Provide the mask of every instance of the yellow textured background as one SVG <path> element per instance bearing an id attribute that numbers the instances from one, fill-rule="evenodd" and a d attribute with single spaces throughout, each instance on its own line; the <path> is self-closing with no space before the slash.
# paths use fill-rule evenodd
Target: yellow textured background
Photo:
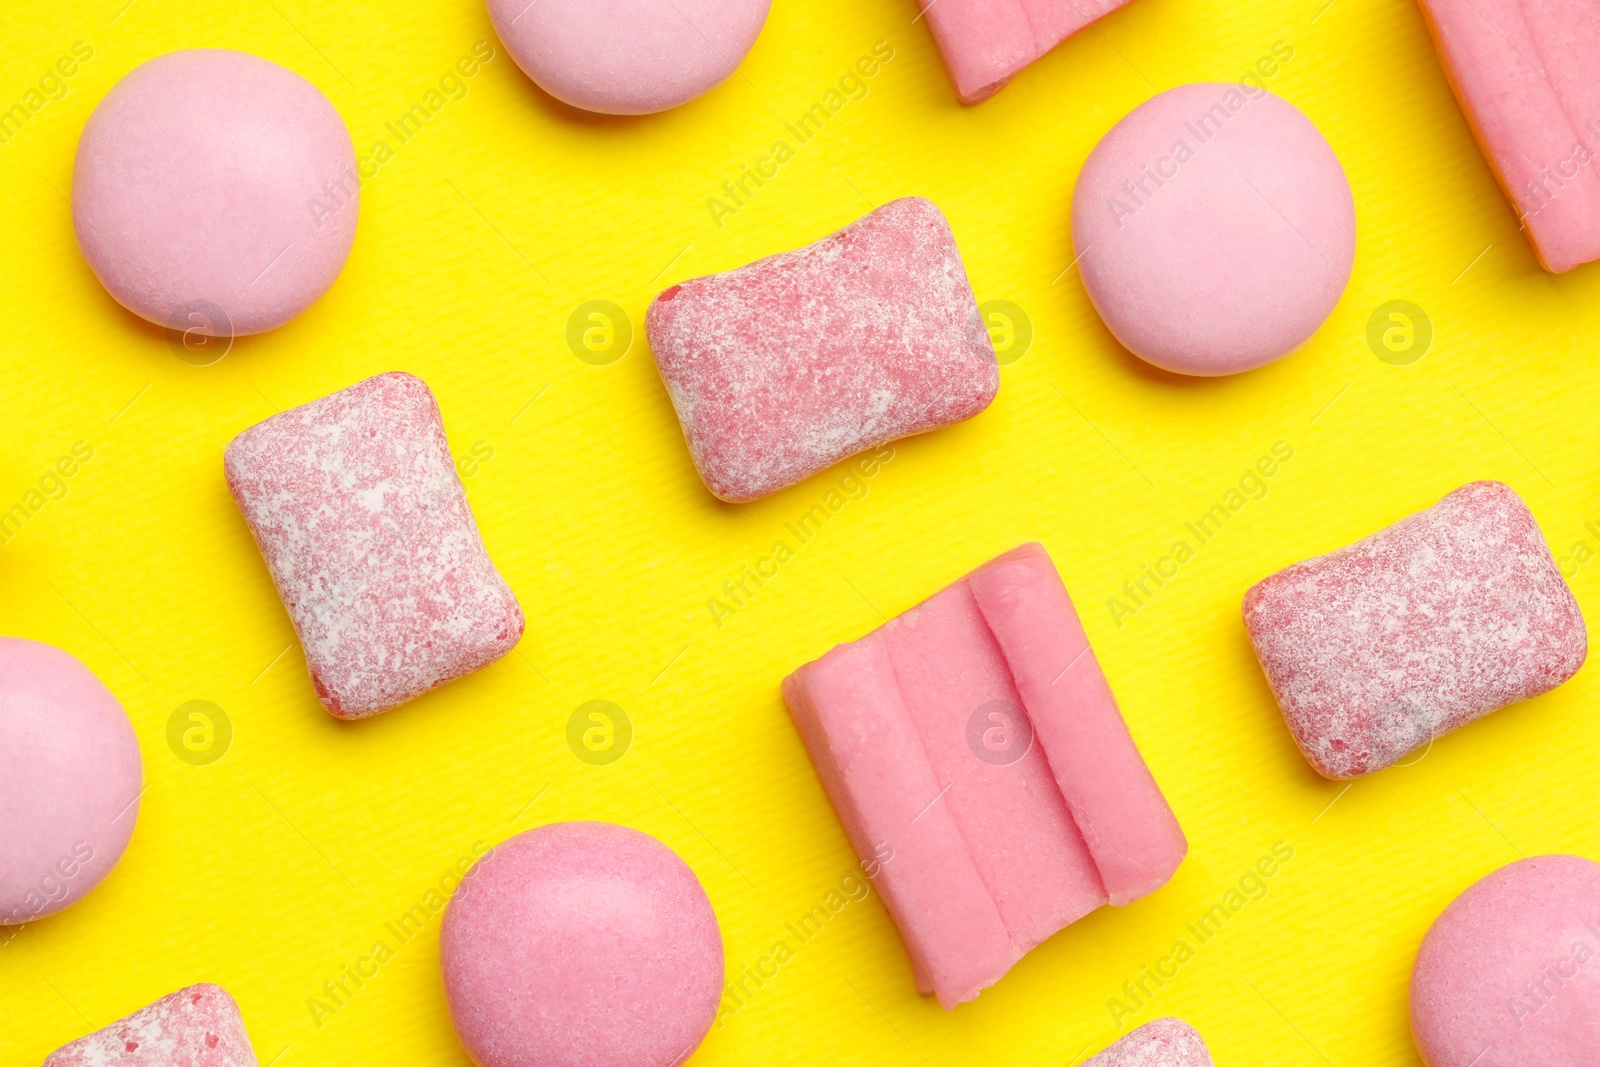
<path id="1" fill-rule="evenodd" d="M 855 863 L 778 697 L 781 675 L 1022 540 L 1041 539 L 1056 558 L 1139 744 L 1188 833 L 1192 852 L 1169 887 L 1130 908 L 1101 910 L 1039 948 L 978 1001 L 949 1014 L 916 995 L 898 937 L 876 897 L 846 907 L 699 1050 L 694 1063 L 1070 1064 L 1118 1036 L 1107 1004 L 1278 841 L 1295 856 L 1128 1024 L 1177 1013 L 1201 1028 L 1221 1064 L 1413 1065 L 1404 987 L 1425 926 L 1470 881 L 1524 853 L 1600 853 L 1593 667 L 1562 688 L 1442 739 L 1425 758 L 1345 787 L 1318 779 L 1294 749 L 1251 653 L 1236 610 L 1246 587 L 1283 564 L 1348 543 L 1476 478 L 1503 479 L 1524 495 L 1560 556 L 1581 539 L 1600 551 L 1594 345 L 1600 268 L 1541 274 L 1469 135 L 1410 0 L 1137 0 L 1037 63 L 986 105 L 960 108 L 911 0 L 780 0 L 740 74 L 705 98 L 660 116 L 614 120 L 578 114 L 540 94 L 499 47 L 480 2 L 21 0 L 0 14 L 0 106 L 19 100 L 76 40 L 95 55 L 0 153 L 0 507 L 16 502 L 76 440 L 95 457 L 0 553 L 0 631 L 66 647 L 109 684 L 137 726 L 148 785 L 135 837 L 118 870 L 82 903 L 0 945 L 0 1062 L 35 1065 L 53 1048 L 191 981 L 216 980 L 238 997 L 263 1065 L 466 1064 L 443 1008 L 435 921 L 319 1027 L 308 1005 L 475 846 L 557 818 L 615 819 L 660 836 L 697 870 L 718 910 L 731 971 L 756 960 Z M 1027 310 L 1036 335 L 986 414 L 909 442 L 748 605 L 716 626 L 707 602 L 837 483 L 842 467 L 747 507 L 718 505 L 699 484 L 642 338 L 643 308 L 667 284 L 809 242 L 897 195 L 934 199 L 950 217 L 979 300 L 1007 299 Z M 133 66 L 165 51 L 198 46 L 244 48 L 297 70 L 331 97 L 362 152 L 482 39 L 497 57 L 365 186 L 355 249 L 339 282 L 307 315 L 203 368 L 187 365 L 103 292 L 76 250 L 67 200 L 75 141 L 95 102 Z M 1294 54 L 1267 83 L 1320 125 L 1349 171 L 1360 223 L 1357 262 L 1346 296 L 1311 344 L 1277 365 L 1221 381 L 1181 380 L 1147 369 L 1113 343 L 1069 266 L 1068 197 L 1081 161 L 1110 124 L 1160 88 L 1237 77 L 1280 41 Z M 315 702 L 284 610 L 222 481 L 221 452 L 233 434 L 271 414 L 390 368 L 419 373 L 437 392 L 455 454 L 493 450 L 465 482 L 485 539 L 529 616 L 521 653 L 376 720 L 342 725 Z M 1105 604 L 1279 440 L 1295 457 L 1175 579 L 1118 628 Z M 716 227 L 706 202 L 881 40 L 895 56 L 747 205 Z M 636 326 L 632 350 L 607 367 L 580 362 L 564 340 L 571 310 L 594 298 L 617 301 Z M 609 767 L 580 763 L 565 741 L 568 714 L 590 699 L 614 700 L 632 717 L 633 748 Z M 1427 309 L 1436 337 L 1421 361 L 1396 367 L 1376 359 L 1364 336 L 1373 308 L 1404 297 Z M 168 717 L 195 698 L 225 708 L 236 735 L 221 761 L 194 767 L 168 749 Z M 1572 560 L 1573 588 L 1594 620 L 1600 565 Z"/>

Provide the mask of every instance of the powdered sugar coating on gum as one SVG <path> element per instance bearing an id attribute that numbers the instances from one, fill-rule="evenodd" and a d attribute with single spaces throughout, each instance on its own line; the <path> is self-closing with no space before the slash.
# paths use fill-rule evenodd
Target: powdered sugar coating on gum
<path id="1" fill-rule="evenodd" d="M 229 487 L 248 522 L 300 639 L 319 699 L 335 717 L 358 718 L 376 714 L 501 658 L 519 641 L 525 621 L 515 597 L 487 555 L 449 452 L 437 404 L 424 382 L 410 374 L 386 373 L 267 420 L 241 433 L 228 448 L 225 463 Z"/>
<path id="2" fill-rule="evenodd" d="M 1293 565 L 1257 584 L 1244 598 L 1243 613 L 1255 650 L 1296 741 L 1315 768 L 1329 778 L 1351 778 L 1384 768 L 1427 742 L 1503 706 L 1548 691 L 1570 678 L 1587 657 L 1586 629 L 1580 612 L 1528 508 L 1511 489 L 1497 482 L 1475 482 L 1450 493 L 1437 504 L 1342 550 Z"/>
<path id="3" fill-rule="evenodd" d="M 894 200 L 847 227 L 805 248 L 769 257 L 731 272 L 693 279 L 667 289 L 652 304 L 646 317 L 649 341 L 697 467 L 708 488 L 722 500 L 745 502 L 789 486 L 861 450 L 968 418 L 986 408 L 998 391 L 998 365 L 949 226 L 939 209 L 924 198 Z"/>
<path id="4" fill-rule="evenodd" d="M 208 982 L 181 989 L 94 1033 L 62 1047 L 48 1057 L 43 1067 L 259 1067 L 237 1004 L 225 990 Z"/>
<path id="5" fill-rule="evenodd" d="M 1213 1060 L 1201 1036 L 1195 1029 L 1179 1019 L 1169 1017 L 1153 1021 L 1140 1027 L 1084 1063 L 1081 1067 L 1213 1067 Z"/>

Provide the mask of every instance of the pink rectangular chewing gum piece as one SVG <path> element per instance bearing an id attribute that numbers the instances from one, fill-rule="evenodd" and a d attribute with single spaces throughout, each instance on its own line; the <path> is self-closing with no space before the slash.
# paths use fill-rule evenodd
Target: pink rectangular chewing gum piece
<path id="1" fill-rule="evenodd" d="M 946 1009 L 973 997 L 1004 975 L 1024 953 L 1065 926 L 1112 899 L 1126 904 L 1167 882 L 1187 849 L 1181 831 L 1133 745 L 1054 567 L 1040 545 L 1026 545 L 988 564 L 857 641 L 839 646 L 785 679 L 783 693 L 821 780 L 859 856 L 879 858 L 877 881 L 910 953 L 921 992 L 935 992 Z"/>
<path id="2" fill-rule="evenodd" d="M 1084 1063 L 1080 1067 L 1214 1067 L 1213 1060 L 1201 1036 L 1195 1029 L 1179 1019 L 1169 1017 L 1153 1021 L 1139 1027 Z"/>
<path id="3" fill-rule="evenodd" d="M 1420 0 L 1447 78 L 1503 191 L 1518 212 L 1541 264 L 1549 271 L 1562 272 L 1600 257 L 1600 160 L 1600 44 L 1600 10 L 1589 0 Z"/>
<path id="4" fill-rule="evenodd" d="M 967 419 L 988 407 L 999 387 L 998 364 L 948 223 L 933 203 L 914 197 L 892 201 L 849 226 L 803 249 L 775 255 L 730 272 L 691 279 L 662 291 L 647 310 L 646 327 L 654 357 L 680 421 L 695 464 L 710 492 L 729 502 L 746 502 L 787 487 L 861 450 Z"/>
<path id="5" fill-rule="evenodd" d="M 451 458 L 437 404 L 425 383 L 411 375 L 397 372 L 380 375 L 256 424 L 233 439 L 224 458 L 228 485 L 260 549 L 298 634 L 317 695 L 330 714 L 351 720 L 376 714 L 495 661 L 513 648 L 523 632 L 524 616 L 513 594 L 487 555 Z"/>
<path id="6" fill-rule="evenodd" d="M 1000 90 L 1017 73 L 1081 29 L 1126 4 L 1130 0 L 918 0 L 960 101 L 969 105 L 983 101 Z"/>
<path id="7" fill-rule="evenodd" d="M 1296 742 L 1316 770 L 1328 778 L 1347 779 L 1380 770 L 1429 742 L 1502 706 L 1546 692 L 1572 677 L 1587 656 L 1586 628 L 1580 612 L 1528 508 L 1510 488 L 1498 482 L 1474 482 L 1454 491 L 1438 503 L 1344 549 L 1290 566 L 1255 585 L 1244 598 L 1243 615 L 1254 649 Z"/>
<path id="8" fill-rule="evenodd" d="M 201 983 L 179 990 L 102 1029 L 58 1049 L 45 1060 L 43 1067 L 247 1067 L 259 1067 L 237 1004 L 225 990 L 213 984 Z"/>

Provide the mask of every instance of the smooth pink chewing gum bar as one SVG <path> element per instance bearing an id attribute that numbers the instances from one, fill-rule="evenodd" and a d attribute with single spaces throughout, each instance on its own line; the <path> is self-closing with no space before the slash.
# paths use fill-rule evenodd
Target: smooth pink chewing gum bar
<path id="1" fill-rule="evenodd" d="M 525 626 L 521 608 L 484 548 L 448 448 L 438 406 L 428 386 L 409 373 L 385 373 L 261 422 L 235 437 L 224 458 L 228 485 L 251 530 L 299 636 L 317 695 L 330 714 L 350 720 L 382 712 L 501 658 L 517 644 Z"/>
<path id="2" fill-rule="evenodd" d="M 181 989 L 96 1032 L 60 1048 L 48 1057 L 42 1067 L 259 1067 L 251 1044 L 238 1006 L 227 992 L 214 984 L 204 983 Z"/>
<path id="3" fill-rule="evenodd" d="M 1501 187 L 1516 209 L 1544 269 L 1559 273 L 1600 257 L 1600 74 L 1600 9 L 1590 0 L 1420 0 L 1448 80 Z"/>
<path id="4" fill-rule="evenodd" d="M 1435 504 L 1347 548 L 1293 565 L 1255 585 L 1243 600 L 1244 619 L 1257 655 L 1296 742 L 1315 769 L 1328 778 L 1347 779 L 1380 770 L 1436 738 L 1505 705 L 1546 692 L 1570 678 L 1585 661 L 1587 646 L 1585 622 L 1528 508 L 1510 488 L 1497 482 L 1474 482 L 1452 492 Z"/>
<path id="5" fill-rule="evenodd" d="M 1042 545 L 1027 544 L 999 557 L 877 630 L 798 669 L 783 682 L 784 697 L 830 800 L 859 856 L 893 856 L 875 865 L 884 900 L 908 948 L 920 992 L 937 994 L 946 1009 L 975 997 L 1039 942 L 1106 903 L 1128 904 L 1165 884 L 1187 851 L 1185 838 L 1127 730 L 1059 575 Z"/>
<path id="6" fill-rule="evenodd" d="M 1209 1051 L 1201 1036 L 1195 1029 L 1179 1019 L 1171 1017 L 1153 1021 L 1138 1028 L 1084 1063 L 1081 1067 L 1215 1067 Z"/>
<path id="7" fill-rule="evenodd" d="M 689 280 L 663 291 L 648 309 L 646 324 L 650 345 L 701 477 L 713 494 L 729 502 L 746 502 L 787 487 L 856 452 L 972 417 L 986 408 L 999 390 L 998 364 L 948 223 L 935 204 L 913 197 L 894 200 L 838 232 L 804 248 L 766 258 L 734 271 Z"/>
<path id="8" fill-rule="evenodd" d="M 1126 4 L 1129 0 L 918 0 L 962 104 L 978 104 L 1000 90 L 1013 76 L 1082 28 Z"/>

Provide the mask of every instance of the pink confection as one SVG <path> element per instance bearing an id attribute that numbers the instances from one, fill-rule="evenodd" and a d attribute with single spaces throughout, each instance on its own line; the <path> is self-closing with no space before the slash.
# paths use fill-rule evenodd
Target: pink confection
<path id="1" fill-rule="evenodd" d="M 478 1067 L 673 1067 L 687 1059 L 709 1030 L 722 995 L 724 959 L 718 923 L 706 893 L 690 868 L 666 845 L 639 831 L 602 822 L 569 822 L 534 828 L 497 846 L 467 873 L 448 905 L 440 934 L 440 956 L 450 1015 L 463 1045 Z"/>
<path id="2" fill-rule="evenodd" d="M 1200 1034 L 1185 1022 L 1175 1018 L 1165 1018 L 1143 1025 L 1097 1055 L 1084 1062 L 1080 1067 L 1213 1067 L 1213 1060 Z"/>
<path id="3" fill-rule="evenodd" d="M 844 229 L 800 250 L 769 257 L 731 272 L 688 280 L 661 292 L 646 313 L 649 340 L 701 477 L 713 493 L 726 501 L 745 502 L 787 487 L 858 451 L 969 418 L 986 408 L 998 390 L 998 364 L 948 224 L 935 204 L 910 196 L 890 202 Z"/>
<path id="4" fill-rule="evenodd" d="M 224 457 L 228 486 L 243 512 L 298 634 L 317 695 L 330 714 L 351 720 L 377 714 L 493 662 L 515 647 L 525 624 L 519 603 L 487 555 L 452 461 L 437 403 L 425 383 L 408 373 L 385 373 L 263 421 L 235 437 Z"/>
<path id="5" fill-rule="evenodd" d="M 771 0 L 488 0 L 488 11 L 497 33 L 521 69 L 545 91 L 574 107 L 607 114 L 634 115 L 664 111 L 702 95 L 729 77 L 752 47 L 767 17 Z"/>
<path id="6" fill-rule="evenodd" d="M 1572 677 L 1587 656 L 1586 630 L 1582 616 L 1528 508 L 1510 488 L 1497 482 L 1474 482 L 1450 493 L 1435 505 L 1346 548 L 1293 565 L 1255 585 L 1243 600 L 1244 619 L 1258 658 L 1297 743 L 1314 768 L 1329 778 L 1351 778 L 1384 768 L 1419 747 L 1502 706 L 1546 692 Z"/>
<path id="7" fill-rule="evenodd" d="M 316 87 L 298 75 L 264 59 L 236 51 L 200 49 L 165 54 L 138 67 L 114 86 L 90 117 L 79 143 L 73 177 L 73 216 L 78 242 L 94 273 L 118 302 L 151 322 L 211 336 L 257 333 L 280 326 L 307 309 L 334 283 L 351 249 L 357 221 L 359 181 L 351 138 L 335 109 Z"/>
<path id="8" fill-rule="evenodd" d="M 132 726 L 120 703 L 90 670 L 71 655 L 52 646 L 20 638 L 0 637 L 0 927 L 21 925 L 58 912 L 82 898 L 108 874 L 124 852 L 137 820 L 143 763 Z M 10 937 L 0 929 L 0 941 Z"/>
<path id="9" fill-rule="evenodd" d="M 258 1060 L 252 1048 L 238 1005 L 227 992 L 215 984 L 204 983 L 181 989 L 107 1027 L 58 1049 L 49 1056 L 42 1067 L 258 1067 Z"/>
<path id="10" fill-rule="evenodd" d="M 1105 903 L 1128 904 L 1166 883 L 1186 852 L 1186 840 L 1130 737 L 1059 576 L 1043 547 L 1030 543 L 1003 555 L 862 639 L 837 647 L 784 680 L 783 695 L 836 812 L 859 855 L 879 857 L 877 883 L 907 945 L 920 989 L 950 1008 L 997 981 L 1030 948 Z"/>
<path id="11" fill-rule="evenodd" d="M 1351 190 L 1337 156 L 1313 124 L 1294 105 L 1254 85 L 1222 83 L 1182 85 L 1151 98 L 1124 117 L 1091 152 L 1073 189 L 1072 224 L 1076 263 L 1089 296 L 1112 334 L 1135 355 L 1172 372 L 1208 376 L 1238 373 L 1281 358 L 1311 337 L 1336 306 L 1351 273 L 1355 251 L 1355 217 Z"/>
<path id="12" fill-rule="evenodd" d="M 1545 270 L 1559 273 L 1600 257 L 1600 175 L 1596 171 L 1600 132 L 1600 9 L 1587 0 L 1420 0 L 1448 80 L 1503 191 L 1514 206 Z"/>
<path id="13" fill-rule="evenodd" d="M 1067 37 L 1125 4 L 1126 0 L 918 0 L 962 104 L 978 104 L 1000 90 L 1018 72 L 1054 48 Z"/>
<path id="14" fill-rule="evenodd" d="M 1427 1067 L 1593 1067 L 1600 1062 L 1600 940 L 1600 864 L 1572 855 L 1547 855 L 1520 860 L 1491 873 L 1467 889 L 1436 919 L 1420 946 L 1410 986 L 1411 1022 L 1417 1047 Z"/>

